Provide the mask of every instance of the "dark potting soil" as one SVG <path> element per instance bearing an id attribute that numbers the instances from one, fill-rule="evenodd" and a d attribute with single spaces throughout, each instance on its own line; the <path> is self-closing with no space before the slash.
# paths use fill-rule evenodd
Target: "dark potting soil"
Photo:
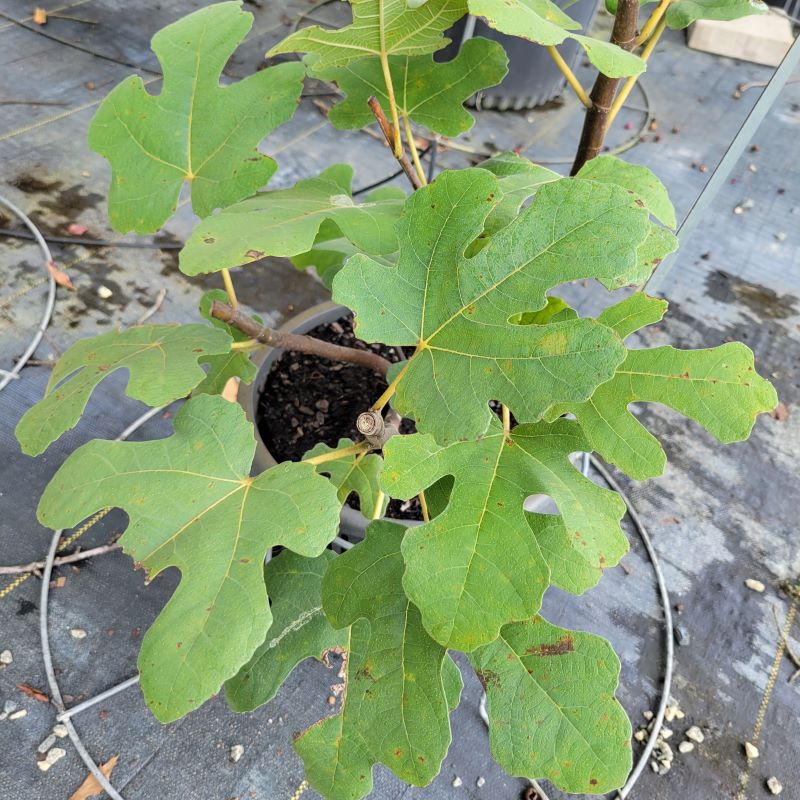
<path id="1" fill-rule="evenodd" d="M 257 406 L 257 426 L 267 448 L 277 461 L 297 461 L 320 441 L 335 448 L 340 438 L 362 439 L 355 426 L 356 419 L 387 388 L 387 383 L 381 375 L 359 365 L 332 361 L 314 355 L 286 351 L 272 366 Z M 401 350 L 380 344 L 366 344 L 353 334 L 352 316 L 348 315 L 338 321 L 321 325 L 308 331 L 308 335 L 336 344 L 375 352 L 392 362 L 400 361 L 403 354 Z M 400 519 L 422 519 L 418 499 L 410 501 L 390 501 L 388 516 Z M 413 423 L 404 419 L 400 429 L 404 433 L 414 432 Z M 352 494 L 347 501 L 351 507 L 359 509 L 358 497 Z"/>

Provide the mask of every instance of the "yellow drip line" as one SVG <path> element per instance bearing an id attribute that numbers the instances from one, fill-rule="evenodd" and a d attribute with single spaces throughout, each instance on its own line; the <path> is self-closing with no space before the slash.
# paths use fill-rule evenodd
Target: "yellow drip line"
<path id="1" fill-rule="evenodd" d="M 750 739 L 751 743 L 757 748 L 768 707 L 777 679 L 778 675 L 786 650 L 786 643 L 794 621 L 798 605 L 798 597 L 794 595 L 786 617 L 785 622 L 780 634 L 778 644 L 765 689 Z M 750 777 L 752 759 L 748 758 L 747 764 L 740 777 L 739 788 L 734 800 L 746 800 L 746 792 Z"/>
<path id="2" fill-rule="evenodd" d="M 62 552 L 110 512 L 112 508 L 108 507 L 98 512 L 69 536 L 62 539 L 58 547 L 57 552 Z M 30 578 L 33 573 L 29 572 L 16 577 L 10 584 L 0 589 L 0 600 L 8 595 L 20 585 Z"/>

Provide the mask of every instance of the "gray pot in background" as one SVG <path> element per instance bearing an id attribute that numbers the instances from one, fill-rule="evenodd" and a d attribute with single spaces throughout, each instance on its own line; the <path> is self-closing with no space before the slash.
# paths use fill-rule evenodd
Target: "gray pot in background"
<path id="1" fill-rule="evenodd" d="M 472 36 L 478 36 L 499 42 L 504 48 L 509 58 L 509 72 L 500 85 L 484 90 L 470 100 L 470 104 L 493 110 L 527 110 L 546 104 L 562 94 L 567 81 L 544 47 L 521 38 L 506 35 L 491 28 L 480 19 L 476 19 Z M 599 0 L 578 0 L 572 4 L 567 0 L 554 0 L 575 21 L 581 24 L 584 32 L 588 30 L 599 6 Z M 465 17 L 446 33 L 453 42 L 436 55 L 436 60 L 445 61 L 452 59 L 459 50 L 470 17 Z M 574 40 L 568 40 L 558 47 L 560 54 L 572 69 L 583 54 L 582 48 Z"/>

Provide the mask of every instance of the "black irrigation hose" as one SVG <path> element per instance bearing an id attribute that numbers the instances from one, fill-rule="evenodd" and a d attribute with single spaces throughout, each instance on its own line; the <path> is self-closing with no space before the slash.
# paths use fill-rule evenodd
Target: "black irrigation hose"
<path id="1" fill-rule="evenodd" d="M 379 180 L 353 191 L 352 196 L 354 197 L 380 187 L 390 182 L 405 173 L 402 168 Z M 419 154 L 420 159 L 426 156 L 433 146 L 434 145 L 429 145 L 429 146 L 420 151 Z"/>
<path id="2" fill-rule="evenodd" d="M 51 244 L 79 245 L 91 247 L 106 247 L 140 249 L 180 250 L 184 245 L 179 242 L 157 242 L 153 241 L 141 242 L 116 241 L 76 237 L 57 236 L 46 234 L 47 241 Z M 0 228 L 0 236 L 29 240 L 34 240 L 35 236 L 27 231 L 12 229 Z"/>
<path id="3" fill-rule="evenodd" d="M 161 77 L 161 73 L 126 60 L 121 59 L 98 52 L 66 39 L 59 37 L 44 30 L 40 27 L 31 25 L 15 18 L 6 12 L 0 11 L 0 18 L 4 19 L 30 32 L 48 39 L 54 42 L 73 49 L 96 58 Z"/>

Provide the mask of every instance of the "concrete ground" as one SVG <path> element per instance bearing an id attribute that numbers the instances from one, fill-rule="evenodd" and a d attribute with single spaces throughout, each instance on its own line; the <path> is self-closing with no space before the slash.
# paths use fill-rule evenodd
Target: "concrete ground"
<path id="1" fill-rule="evenodd" d="M 676 647 L 674 696 L 687 716 L 671 724 L 675 745 L 690 725 L 699 725 L 706 736 L 693 752 L 679 755 L 665 777 L 646 770 L 631 796 L 637 800 L 708 800 L 733 797 L 744 779 L 747 798 L 769 797 L 764 780 L 777 775 L 788 798 L 800 797 L 800 758 L 796 737 L 800 684 L 788 682 L 795 667 L 787 657 L 780 661 L 768 705 L 763 702 L 789 602 L 779 582 L 798 578 L 797 488 L 800 415 L 796 406 L 800 344 L 800 83 L 787 85 L 728 184 L 678 259 L 664 290 L 672 306 L 667 320 L 647 335 L 647 343 L 705 347 L 740 338 L 755 350 L 760 372 L 771 376 L 789 413 L 788 418 L 761 417 L 749 442 L 722 448 L 691 423 L 658 406 L 644 410 L 648 423 L 665 444 L 671 463 L 658 481 L 627 486 L 651 533 L 664 568 L 684 645 Z M 85 146 L 86 127 L 100 99 L 132 69 L 84 51 L 157 70 L 147 44 L 154 31 L 202 3 L 87 0 L 72 3 L 36 34 L 0 17 L 0 192 L 28 212 L 46 234 L 64 235 L 70 222 L 85 224 L 93 237 L 117 239 L 105 220 L 108 166 Z M 296 670 L 275 701 L 250 715 L 233 715 L 218 697 L 182 721 L 162 727 L 148 712 L 134 687 L 77 716 L 76 726 L 97 762 L 120 756 L 111 780 L 127 800 L 166 798 L 289 800 L 302 780 L 301 764 L 291 748 L 291 734 L 330 711 L 326 702 L 333 676 L 313 662 Z M 681 34 L 670 33 L 661 46 L 609 139 L 612 146 L 629 144 L 625 158 L 652 167 L 667 184 L 681 219 L 701 189 L 761 90 L 756 86 L 737 93 L 737 85 L 768 80 L 770 69 L 689 51 Z M 117 552 L 58 572 L 51 598 L 50 634 L 58 678 L 70 705 L 134 675 L 138 641 L 175 586 L 175 575 L 165 575 L 146 588 L 127 557 Z M 55 313 L 36 357 L 46 361 L 80 337 L 134 322 L 167 290 L 154 321 L 192 320 L 198 297 L 215 280 L 188 280 L 177 271 L 174 250 L 53 246 L 56 259 L 72 276 L 77 292 L 59 291 Z M 52 729 L 56 710 L 21 693 L 18 683 L 46 689 L 38 636 L 39 579 L 0 578 L 0 650 L 11 649 L 14 661 L 0 671 L 0 703 L 14 701 L 27 715 L 0 721 L 0 797 L 17 800 L 66 799 L 84 779 L 85 768 L 73 749 L 45 774 L 36 767 L 36 748 Z M 87 438 L 115 436 L 143 410 L 123 395 L 123 375 L 110 376 L 95 393 L 81 424 L 36 460 L 21 455 L 12 433 L 19 416 L 42 395 L 48 367 L 31 366 L 0 395 L 0 562 L 13 565 L 44 557 L 51 535 L 34 518 L 38 496 L 64 457 Z M 550 591 L 545 614 L 556 624 L 585 627 L 608 637 L 623 660 L 620 697 L 636 725 L 658 701 L 663 664 L 662 616 L 649 561 L 631 528 L 632 552 L 587 596 L 577 599 Z M 383 768 L 376 768 L 374 798 L 516 798 L 525 785 L 493 765 L 478 710 L 479 684 L 465 670 L 466 692 L 453 718 L 454 742 L 439 778 L 427 789 L 408 789 Z M 338 160 L 357 160 L 355 185 L 359 187 L 393 171 L 394 163 L 379 142 L 361 133 L 333 133 L 309 96 L 293 120 L 270 137 L 268 150 L 281 164 L 274 185 L 287 185 Z M 483 113 L 461 149 L 442 152 L 438 166 L 462 166 L 494 147 L 512 148 L 564 170 L 575 145 L 581 110 L 570 97 L 562 108 L 526 114 Z M 8 369 L 27 343 L 43 308 L 45 289 L 39 251 L 28 243 L 0 238 L 0 367 Z M 316 280 L 277 260 L 237 272 L 242 301 L 276 322 L 327 297 Z M 231 78 L 249 74 L 309 3 L 293 0 L 282 4 L 249 3 L 255 27 L 226 70 Z M 104 543 L 125 527 L 124 515 L 112 513 L 79 538 L 82 548 Z M 195 222 L 185 206 L 168 225 L 164 240 L 183 241 Z M 742 748 L 763 713 L 759 754 L 746 778 Z M 604 296 L 596 287 L 572 286 L 566 291 L 585 309 L 596 308 Z M 0 14 L 24 21 L 33 5 L 24 0 L 2 0 Z M 139 439 L 168 435 L 171 415 L 163 415 L 135 434 Z M 767 591 L 757 594 L 743 586 L 746 578 L 763 580 Z M 232 744 L 244 745 L 244 757 L 232 765 L 227 755 Z M 329 6 L 315 14 L 340 20 L 345 9 Z M 639 134 L 646 104 L 657 123 Z M 88 631 L 81 641 L 69 635 L 73 627 Z M 796 625 L 788 641 L 800 653 Z M 7 214 L 0 227 L 19 227 Z"/>

